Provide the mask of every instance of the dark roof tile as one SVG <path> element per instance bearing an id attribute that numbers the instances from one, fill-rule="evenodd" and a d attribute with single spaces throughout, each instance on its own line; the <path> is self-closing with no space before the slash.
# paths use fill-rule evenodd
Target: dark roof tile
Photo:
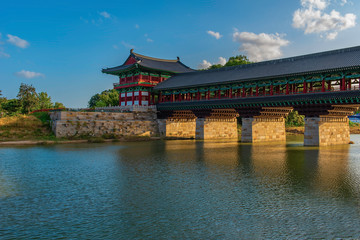
<path id="1" fill-rule="evenodd" d="M 346 69 L 359 68 L 360 66 L 360 46 L 349 48 L 336 50 L 312 54 L 257 63 L 230 67 L 226 67 L 218 69 L 179 74 L 176 75 L 157 85 L 155 89 L 159 90 L 184 88 L 189 87 L 195 87 L 207 85 L 223 84 L 233 82 L 241 82 L 266 79 L 270 79 L 315 73 L 328 72 Z"/>

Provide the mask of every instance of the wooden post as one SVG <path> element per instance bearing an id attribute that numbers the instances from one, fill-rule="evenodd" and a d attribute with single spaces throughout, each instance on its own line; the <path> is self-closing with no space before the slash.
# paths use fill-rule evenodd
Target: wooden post
<path id="1" fill-rule="evenodd" d="M 139 106 L 143 105 L 142 104 L 142 92 L 143 91 L 139 90 Z"/>
<path id="2" fill-rule="evenodd" d="M 322 90 L 320 91 L 325 92 L 325 79 L 323 79 L 322 82 Z"/>
<path id="3" fill-rule="evenodd" d="M 286 86 L 286 95 L 290 94 L 289 93 L 289 83 L 287 83 Z"/>
<path id="4" fill-rule="evenodd" d="M 273 95 L 273 85 L 271 85 L 270 88 L 270 95 Z"/>
<path id="5" fill-rule="evenodd" d="M 218 90 L 218 99 L 221 99 L 221 90 Z"/>
<path id="6" fill-rule="evenodd" d="M 307 93 L 307 83 L 305 80 L 303 83 L 303 93 Z"/>

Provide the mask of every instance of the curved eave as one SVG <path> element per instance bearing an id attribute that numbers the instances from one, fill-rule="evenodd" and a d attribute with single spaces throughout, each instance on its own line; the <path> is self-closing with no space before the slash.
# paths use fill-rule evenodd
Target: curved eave
<path id="1" fill-rule="evenodd" d="M 338 68 L 322 70 L 311 71 L 280 75 L 276 75 L 269 77 L 248 78 L 244 79 L 235 79 L 229 80 L 210 83 L 196 84 L 174 87 L 161 87 L 161 83 L 157 85 L 154 89 L 159 91 L 166 90 L 171 90 L 189 88 L 200 87 L 216 85 L 231 84 L 247 82 L 252 81 L 261 81 L 272 80 L 282 78 L 295 77 L 307 75 L 311 75 L 329 73 L 345 71 L 349 70 L 360 69 L 360 66 L 351 66 L 353 67 Z M 165 83 L 166 81 L 173 80 L 170 78 L 163 82 Z M 191 72 L 189 73 L 183 73 L 184 75 L 187 74 L 191 74 Z"/>

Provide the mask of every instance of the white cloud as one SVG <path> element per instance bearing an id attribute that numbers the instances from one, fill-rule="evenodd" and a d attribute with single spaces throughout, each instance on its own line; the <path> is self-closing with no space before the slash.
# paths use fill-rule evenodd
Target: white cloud
<path id="1" fill-rule="evenodd" d="M 356 20 L 357 16 L 352 13 L 348 13 L 342 16 L 337 10 L 333 10 L 329 13 L 325 13 L 324 11 L 329 4 L 329 0 L 301 0 L 302 8 L 296 10 L 293 15 L 293 27 L 304 30 L 304 34 L 313 34 L 311 33 L 323 34 L 328 40 L 332 40 L 336 38 L 339 32 L 352 27 L 356 26 Z M 343 5 L 347 3 L 347 0 L 342 0 Z"/>
<path id="2" fill-rule="evenodd" d="M 6 53 L 2 50 L 0 48 L 0 58 L 9 58 L 10 56 L 10 55 Z"/>
<path id="3" fill-rule="evenodd" d="M 212 66 L 213 65 L 217 65 L 219 64 L 223 66 L 226 64 L 227 60 L 223 57 L 219 57 L 219 58 L 218 62 L 212 64 L 206 60 L 204 60 L 198 65 L 198 69 L 206 69 Z"/>
<path id="4" fill-rule="evenodd" d="M 118 45 L 114 44 L 113 47 L 115 49 L 119 49 Z"/>
<path id="5" fill-rule="evenodd" d="M 24 70 L 20 70 L 22 71 L 15 73 L 16 76 L 25 78 L 29 79 L 39 77 L 45 77 L 45 75 L 41 73 L 33 72 Z"/>
<path id="6" fill-rule="evenodd" d="M 9 34 L 7 34 L 8 39 L 7 41 L 12 44 L 18 47 L 22 48 L 26 48 L 31 44 L 25 40 L 13 35 Z"/>
<path id="7" fill-rule="evenodd" d="M 198 66 L 198 69 L 206 69 L 212 66 L 212 64 L 206 60 L 203 60 L 202 63 L 201 62 Z"/>
<path id="8" fill-rule="evenodd" d="M 149 42 L 153 42 L 153 40 L 152 39 L 148 37 L 148 34 L 144 34 L 145 38 L 146 36 L 146 41 Z"/>
<path id="9" fill-rule="evenodd" d="M 138 29 L 141 27 L 137 24 L 135 24 L 135 28 Z"/>
<path id="10" fill-rule="evenodd" d="M 222 36 L 219 32 L 215 32 L 210 30 L 206 32 L 208 33 L 208 34 L 216 38 L 216 39 L 220 39 Z"/>
<path id="11" fill-rule="evenodd" d="M 107 18 L 111 18 L 111 16 L 108 12 L 104 11 L 99 13 L 102 17 Z"/>
<path id="12" fill-rule="evenodd" d="M 341 1 L 340 5 L 343 6 L 348 3 L 347 0 L 341 0 Z"/>
<path id="13" fill-rule="evenodd" d="M 282 37 L 284 36 L 277 33 L 275 34 L 269 34 L 263 33 L 257 34 L 249 32 L 239 32 L 237 29 L 233 34 L 233 40 L 241 43 L 240 50 L 245 51 L 250 61 L 259 61 L 268 60 L 281 57 L 282 55 L 281 47 L 287 46 L 290 42 Z"/>
<path id="14" fill-rule="evenodd" d="M 135 49 L 136 47 L 135 46 L 124 41 L 122 41 L 121 44 L 125 47 L 131 49 Z"/>
<path id="15" fill-rule="evenodd" d="M 226 64 L 227 60 L 223 57 L 219 57 L 219 61 L 216 63 L 214 64 L 219 64 L 223 66 Z"/>

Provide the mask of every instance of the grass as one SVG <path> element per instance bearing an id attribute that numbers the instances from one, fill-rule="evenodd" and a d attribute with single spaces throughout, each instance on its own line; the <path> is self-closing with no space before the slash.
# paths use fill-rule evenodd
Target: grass
<path id="1" fill-rule="evenodd" d="M 47 113 L 39 113 L 41 114 L 23 115 L 19 115 L 0 118 L 0 141 L 30 140 L 56 140 L 56 139 L 50 128 L 49 121 L 50 119 Z"/>

